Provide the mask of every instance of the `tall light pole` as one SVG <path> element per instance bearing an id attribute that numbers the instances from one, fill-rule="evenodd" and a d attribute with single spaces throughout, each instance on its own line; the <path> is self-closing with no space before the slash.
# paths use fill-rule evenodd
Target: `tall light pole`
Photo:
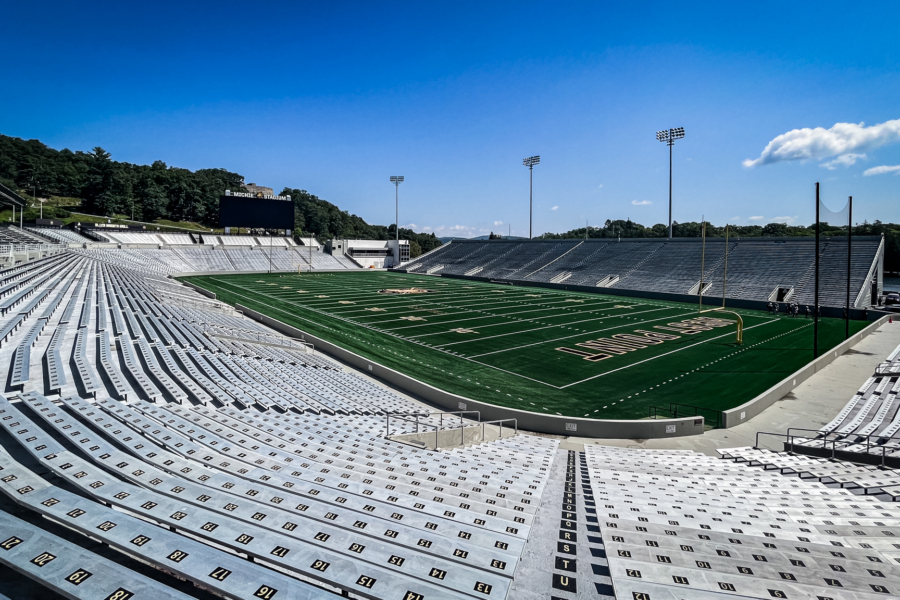
<path id="1" fill-rule="evenodd" d="M 528 157 L 523 159 L 523 164 L 529 168 L 530 182 L 529 205 L 529 239 L 533 239 L 532 231 L 533 197 L 533 166 L 540 163 L 540 155 Z"/>
<path id="2" fill-rule="evenodd" d="M 391 176 L 390 180 L 395 186 L 395 221 L 396 247 L 396 260 L 398 265 L 400 262 L 399 232 L 399 199 L 398 201 L 399 186 L 404 180 L 404 176 Z"/>
<path id="3" fill-rule="evenodd" d="M 671 239 L 673 235 L 672 230 L 672 148 L 676 139 L 684 138 L 685 134 L 683 126 L 666 130 L 658 131 L 656 137 L 658 141 L 667 143 L 670 151 L 669 170 L 669 219 L 668 238 Z"/>

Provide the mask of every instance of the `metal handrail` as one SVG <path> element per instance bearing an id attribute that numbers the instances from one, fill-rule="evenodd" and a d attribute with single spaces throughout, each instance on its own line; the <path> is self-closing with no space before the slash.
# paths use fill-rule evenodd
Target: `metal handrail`
<path id="1" fill-rule="evenodd" d="M 707 421 L 711 420 L 699 411 L 705 411 L 714 414 L 715 423 L 714 428 L 719 428 L 722 420 L 722 411 L 718 411 L 714 409 L 679 403 L 669 402 L 669 408 L 652 406 L 648 407 L 648 416 L 655 419 L 658 418 L 658 412 L 665 412 L 670 414 L 671 418 L 679 418 L 678 407 L 685 407 L 694 410 L 693 414 L 687 414 L 683 416 L 702 416 Z"/>
<path id="2" fill-rule="evenodd" d="M 485 440 L 485 425 L 487 424 L 500 423 L 500 433 L 499 438 L 502 439 L 503 422 L 510 421 L 514 421 L 514 435 L 517 435 L 517 418 L 507 418 L 505 419 L 501 419 L 481 422 L 482 426 L 482 442 L 486 441 Z"/>
<path id="3" fill-rule="evenodd" d="M 394 415 L 395 419 L 399 419 L 404 421 L 415 422 L 416 424 L 416 433 L 419 433 L 419 427 L 420 423 L 418 419 L 419 414 L 411 413 L 417 417 L 415 420 L 407 418 L 404 416 Z M 426 422 L 420 424 L 427 427 L 429 426 L 435 428 L 435 449 L 438 449 L 438 437 L 441 427 L 431 424 Z M 390 421 L 391 413 L 387 412 L 386 415 L 387 416 L 385 437 L 387 438 L 390 433 Z"/>
<path id="4" fill-rule="evenodd" d="M 828 437 L 832 435 L 839 436 L 845 435 L 850 436 L 855 434 L 841 434 L 834 432 L 825 432 L 821 430 L 804 428 L 789 428 L 786 433 L 761 432 L 757 432 L 754 449 L 760 449 L 759 444 L 759 439 L 760 435 L 769 435 L 783 438 L 785 442 L 789 444 L 790 450 L 787 451 L 792 455 L 794 452 L 794 441 L 796 437 L 810 438 L 810 436 L 795 435 L 790 433 L 792 431 L 798 431 L 813 432 L 824 435 L 817 436 L 813 439 L 823 439 L 823 449 L 827 449 L 827 443 L 831 441 L 831 459 L 836 461 L 836 452 L 838 443 L 844 446 L 849 446 L 863 443 L 860 441 L 851 441 L 840 439 L 836 437 L 829 440 Z M 856 435 L 858 437 L 866 437 L 866 455 L 872 455 L 871 450 L 872 446 L 870 440 L 873 436 L 878 439 L 893 440 L 900 440 L 900 437 L 894 436 L 886 437 L 873 434 L 863 436 Z M 885 468 L 886 455 L 887 445 L 885 443 L 875 445 L 881 448 L 881 467 Z"/>
<path id="5" fill-rule="evenodd" d="M 471 410 L 473 411 L 451 411 L 435 413 L 386 413 L 386 436 L 390 433 L 389 424 L 391 416 L 412 422 L 414 421 L 403 417 L 415 416 L 416 429 L 416 433 L 418 433 L 419 422 L 418 418 L 422 416 L 429 417 L 436 416 L 440 416 L 439 426 L 435 426 L 428 423 L 422 423 L 422 425 L 430 426 L 436 428 L 435 435 L 435 450 L 438 446 L 438 435 L 439 431 L 443 430 L 443 415 L 460 415 L 460 423 L 461 445 L 465 445 L 465 426 L 463 416 L 465 414 L 476 414 L 479 421 L 480 419 L 480 411 Z"/>

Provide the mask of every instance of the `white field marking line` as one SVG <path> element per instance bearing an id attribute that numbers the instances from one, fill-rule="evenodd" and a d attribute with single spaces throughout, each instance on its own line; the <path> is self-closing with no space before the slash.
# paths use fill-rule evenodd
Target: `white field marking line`
<path id="1" fill-rule="evenodd" d="M 497 338 L 512 335 L 516 335 L 524 333 L 529 333 L 546 329 L 550 329 L 583 323 L 616 317 L 617 315 L 612 316 L 607 315 L 599 317 L 577 321 L 559 325 L 552 325 L 531 329 L 507 333 L 455 342 L 451 342 L 443 344 L 436 344 L 436 346 L 444 347 L 458 344 Z M 661 308 L 651 309 L 637 313 L 623 313 L 626 314 L 643 314 L 660 310 L 671 310 L 667 307 Z M 424 337 L 424 335 L 438 335 L 436 334 L 424 334 L 419 336 L 409 336 L 412 337 Z M 589 335 L 584 333 L 573 335 Z M 647 322 L 651 321 L 642 321 L 642 323 Z M 691 313 L 683 313 L 686 315 Z"/>
<path id="2" fill-rule="evenodd" d="M 557 389 L 562 389 L 561 387 L 542 381 L 510 371 L 491 365 L 479 362 L 480 361 L 473 360 L 467 357 L 463 357 L 455 355 L 450 355 L 491 369 L 499 371 L 518 377 L 532 381 Z"/>
<path id="3" fill-rule="evenodd" d="M 451 314 L 467 314 L 473 312 L 473 310 L 464 306 L 442 302 L 438 299 L 432 297 L 429 302 L 425 297 L 417 304 L 425 304 L 430 307 L 439 307 L 443 310 L 451 310 L 455 309 L 461 311 Z M 518 308 L 510 304 L 522 304 L 521 301 L 509 300 L 511 301 L 494 303 L 487 307 L 486 310 L 501 310 L 505 308 Z M 346 310 L 342 310 L 341 314 L 363 311 L 366 308 L 357 308 L 364 306 L 357 303 L 357 307 L 349 308 Z M 559 308 L 555 305 L 551 306 L 541 305 L 543 307 L 520 312 L 528 312 L 540 310 L 544 310 L 547 308 Z M 418 308 L 408 312 L 426 312 L 430 309 L 424 308 Z M 406 307 L 394 304 L 389 307 L 404 309 Z M 610 302 L 602 302 L 590 306 L 596 306 Z M 474 312 L 485 312 L 476 309 Z M 518 313 L 508 313 L 511 314 L 520 314 Z M 482 300 L 481 304 L 484 304 Z"/>
<path id="4" fill-rule="evenodd" d="M 437 304 L 445 305 L 454 308 L 463 309 L 467 309 L 469 304 L 474 304 L 478 305 L 482 303 L 486 300 L 502 300 L 491 304 L 495 306 L 526 303 L 524 299 L 509 298 L 499 298 L 493 295 L 480 296 L 472 299 L 473 295 L 469 295 L 465 300 L 460 300 L 456 303 L 436 294 L 423 294 L 417 298 L 418 303 Z M 566 302 L 566 300 L 560 300 L 558 301 L 554 299 L 553 302 L 527 302 L 532 306 L 548 306 L 555 307 L 562 303 Z M 600 304 L 608 304 L 615 301 L 609 300 L 603 300 L 593 303 L 589 306 Z M 405 301 L 411 297 L 403 295 Z"/>
<path id="5" fill-rule="evenodd" d="M 641 327 L 648 323 L 663 320 L 676 318 L 696 313 L 692 311 L 691 312 L 654 319 L 644 320 L 638 323 L 626 323 L 593 331 L 574 334 L 548 340 L 541 341 L 505 349 L 485 353 L 477 355 L 472 355 L 472 358 L 477 358 L 485 356 L 529 347 L 549 343 L 553 343 L 569 339 L 575 337 L 587 336 L 625 327 Z M 635 313 L 625 313 L 628 314 L 642 314 L 659 310 L 674 309 L 674 307 L 663 307 Z M 614 318 L 620 315 L 612 315 L 604 318 Z M 434 347 L 438 347 L 441 345 L 435 345 Z"/>
<path id="6" fill-rule="evenodd" d="M 462 309 L 466 312 L 458 312 L 447 315 L 439 315 L 442 316 L 453 316 L 461 314 L 471 314 L 472 310 L 466 311 L 464 307 L 448 303 L 438 302 L 439 299 L 431 296 L 432 301 L 428 301 L 428 298 L 423 298 L 417 303 L 433 307 L 438 307 L 443 310 Z M 360 308 L 364 305 L 359 303 L 353 307 L 337 307 L 332 314 L 348 315 L 354 318 L 361 316 L 369 318 L 369 314 L 350 315 L 350 313 L 374 312 Z M 523 304 L 523 299 L 510 298 L 499 302 L 492 303 L 487 310 L 502 310 L 508 308 L 515 308 L 512 304 Z M 603 306 L 620 300 L 613 299 L 603 300 L 597 298 L 590 304 L 579 308 L 596 308 L 602 310 L 609 309 Z M 520 311 L 507 314 L 520 314 L 526 312 L 530 312 L 544 310 L 548 308 L 558 308 L 558 305 L 550 305 L 550 303 L 528 303 L 529 306 L 539 306 L 526 311 Z M 389 324 L 396 323 L 396 319 L 392 318 L 388 319 L 384 319 L 372 314 L 372 320 L 366 320 L 365 323 L 377 326 L 385 324 Z M 412 327 L 425 327 L 438 324 L 434 322 L 426 323 L 401 327 L 385 327 L 384 331 L 396 331 Z M 317 301 L 310 297 L 307 306 L 318 308 L 323 304 L 329 305 L 333 303 L 332 299 Z M 496 316 L 503 317 L 504 315 L 490 315 L 473 317 L 470 319 L 475 319 L 488 318 L 488 316 Z M 429 309 L 419 309 L 410 312 L 428 312 Z M 557 304 L 566 302 L 563 300 L 559 300 L 553 299 Z M 458 319 L 452 322 L 460 322 L 469 319 Z M 394 304 L 387 306 L 394 308 L 400 305 Z M 576 311 L 576 314 L 583 314 L 584 311 Z M 487 298 L 494 298 L 495 296 L 488 295 Z"/>
<path id="7" fill-rule="evenodd" d="M 549 325 L 542 327 L 515 331 L 497 335 L 454 342 L 449 342 L 444 344 L 438 343 L 434 346 L 445 346 L 488 339 L 521 333 L 527 333 L 541 330 L 574 325 L 609 319 L 620 318 L 626 315 L 637 315 L 660 310 L 669 310 L 668 306 L 636 312 L 627 312 L 601 315 L 587 319 Z M 436 332 L 405 336 L 410 339 L 446 334 L 452 330 L 443 330 Z M 518 319 L 517 321 L 530 323 L 544 319 L 555 319 L 566 314 L 558 314 L 556 315 L 526 319 Z M 481 329 L 494 326 L 515 325 L 515 322 L 502 322 L 483 325 L 472 325 Z M 471 319 L 461 319 L 449 322 L 433 323 L 435 325 L 452 325 Z M 578 312 L 576 316 L 581 315 L 593 314 L 599 311 Z M 580 333 L 573 336 L 584 334 Z"/>
<path id="8" fill-rule="evenodd" d="M 557 389 L 562 389 L 557 386 L 494 366 L 485 364 L 447 352 L 431 347 L 433 349 L 453 357 L 468 361 L 499 371 L 522 378 L 527 379 Z M 270 305 L 264 302 L 260 302 L 242 294 L 231 292 L 236 295 L 261 304 L 279 312 L 283 312 L 291 316 L 296 317 L 314 324 L 321 325 L 310 319 L 308 319 L 287 311 Z M 309 310 L 343 321 L 358 325 L 364 328 L 382 332 L 374 328 L 369 327 L 319 311 L 315 309 L 309 308 Z M 223 285 L 229 285 L 245 291 L 259 294 L 259 292 L 255 292 L 238 285 L 222 281 L 212 277 L 212 281 L 216 281 Z"/>
<path id="9" fill-rule="evenodd" d="M 496 296 L 489 294 L 483 296 L 470 294 L 466 299 L 454 303 L 443 296 L 453 296 L 457 294 L 443 293 L 436 294 L 424 294 L 416 299 L 418 304 L 425 304 L 429 306 L 440 306 L 446 308 L 458 308 L 465 309 L 467 304 L 481 304 L 484 300 L 496 298 Z M 337 292 L 332 290 L 331 294 L 340 294 L 341 299 L 357 298 L 354 307 L 335 307 L 344 312 L 351 312 L 361 310 L 376 300 L 365 296 L 349 294 L 339 288 Z M 396 302 L 390 303 L 389 306 L 403 308 L 410 305 L 399 302 L 411 302 L 409 296 L 403 295 L 396 296 L 383 296 L 375 306 L 382 306 L 385 300 L 396 300 Z M 308 300 L 309 305 L 321 306 L 332 304 L 337 296 L 321 299 L 310 296 Z M 510 304 L 523 301 L 522 299 L 506 298 L 494 305 Z M 596 303 L 597 304 L 614 302 L 612 300 L 604 300 Z M 279 297 L 277 292 L 284 291 L 276 287 L 274 296 Z M 565 302 L 565 300 L 558 300 L 554 299 L 554 302 Z M 540 305 L 550 305 L 549 301 Z M 366 291 L 370 296 L 374 293 Z"/>
<path id="10" fill-rule="evenodd" d="M 722 335 L 707 339 L 694 344 L 646 359 L 615 369 L 578 381 L 563 386 L 559 389 L 563 389 L 575 385 L 622 370 L 650 361 L 702 344 L 727 336 L 734 335 L 733 331 Z M 773 319 L 762 323 L 744 328 L 745 331 L 751 329 L 778 321 L 778 319 Z"/>
<path id="11" fill-rule="evenodd" d="M 483 311 L 474 311 L 481 313 L 487 313 L 479 316 L 461 319 L 457 319 L 450 321 L 435 321 L 421 324 L 390 328 L 385 330 L 394 331 L 416 327 L 423 327 L 435 325 L 441 325 L 454 324 L 466 321 L 488 318 L 509 318 L 513 315 L 518 315 L 531 312 L 549 310 L 546 308 L 539 308 L 502 314 L 491 313 L 486 311 L 497 309 L 492 306 Z M 576 311 L 573 313 L 561 313 L 551 316 L 539 318 L 554 318 L 568 314 L 591 314 L 598 311 L 605 310 L 615 310 L 615 307 L 599 307 L 589 311 Z M 439 316 L 454 316 L 464 314 L 472 314 L 472 310 L 461 312 L 442 315 Z M 483 327 L 510 324 L 509 322 L 481 326 Z M 536 318 L 515 319 L 522 321 L 532 321 L 538 319 Z M 395 321 L 380 321 L 386 323 Z M 633 306 L 642 306 L 642 304 L 637 304 Z M 422 334 L 425 335 L 435 335 L 433 334 Z M 624 314 L 633 314 L 631 313 L 621 313 Z M 417 336 L 408 336 L 411 337 L 419 337 Z"/>

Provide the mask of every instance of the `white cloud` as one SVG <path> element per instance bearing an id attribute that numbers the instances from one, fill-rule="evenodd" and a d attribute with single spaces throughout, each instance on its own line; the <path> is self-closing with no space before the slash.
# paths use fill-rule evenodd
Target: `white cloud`
<path id="1" fill-rule="evenodd" d="M 731 221 L 735 221 L 740 220 L 740 218 L 739 216 L 735 216 L 728 220 Z"/>
<path id="2" fill-rule="evenodd" d="M 494 226 L 498 226 L 503 224 L 503 222 L 498 220 L 495 220 L 493 223 Z"/>
<path id="3" fill-rule="evenodd" d="M 870 149 L 887 144 L 900 141 L 900 118 L 868 127 L 861 123 L 837 123 L 828 130 L 821 127 L 796 129 L 780 135 L 771 140 L 756 160 L 748 159 L 742 162 L 745 167 L 752 167 L 784 161 L 807 159 L 822 159 L 834 156 L 849 154 L 857 150 Z"/>
<path id="4" fill-rule="evenodd" d="M 558 206 L 554 206 L 549 210 L 554 211 L 558 210 L 559 207 Z"/>
<path id="5" fill-rule="evenodd" d="M 884 166 L 879 166 L 868 169 L 863 173 L 864 176 L 881 175 L 879 174 L 894 173 L 900 175 L 900 165 L 891 166 L 883 165 Z"/>
<path id="6" fill-rule="evenodd" d="M 784 223 L 788 225 L 794 224 L 798 218 L 798 216 L 781 216 L 779 217 L 773 217 L 771 222 L 777 222 Z"/>
<path id="7" fill-rule="evenodd" d="M 445 225 L 441 225 L 433 228 L 429 227 L 423 229 L 433 232 L 438 237 L 447 237 L 451 236 L 456 237 L 469 238 L 488 233 L 487 229 L 461 225 L 455 225 L 449 226 Z"/>
<path id="8" fill-rule="evenodd" d="M 630 204 L 637 206 L 647 205 L 651 205 L 652 203 L 651 201 L 647 200 L 633 200 Z"/>
<path id="9" fill-rule="evenodd" d="M 748 219 L 748 220 L 753 221 L 758 221 L 763 219 L 765 217 L 761 216 L 750 216 Z"/>
<path id="10" fill-rule="evenodd" d="M 865 160 L 867 157 L 865 153 L 845 153 L 830 161 L 818 165 L 829 170 L 834 170 L 839 166 L 847 167 L 853 165 L 859 160 Z"/>
<path id="11" fill-rule="evenodd" d="M 598 189 L 603 187 L 603 184 L 599 184 L 598 187 Z"/>

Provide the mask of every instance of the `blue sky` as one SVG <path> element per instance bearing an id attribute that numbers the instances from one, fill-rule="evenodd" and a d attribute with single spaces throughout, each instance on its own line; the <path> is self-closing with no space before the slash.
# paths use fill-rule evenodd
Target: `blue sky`
<path id="1" fill-rule="evenodd" d="M 898 3 L 503 3 L 223 2 L 211 3 L 15 3 L 6 7 L 2 50 L 6 90 L 0 98 L 0 132 L 78 151 L 101 145 L 118 160 L 145 164 L 157 159 L 184 168 L 224 167 L 262 185 L 302 187 L 373 223 L 386 224 L 394 219 L 394 191 L 388 176 L 402 174 L 400 224 L 444 235 L 476 236 L 492 230 L 528 235 L 528 174 L 521 158 L 541 154 L 534 172 L 534 234 L 627 217 L 647 225 L 667 220 L 668 156 L 655 131 L 683 125 L 687 132 L 674 151 L 675 219 L 751 224 L 779 220 L 807 224 L 814 218 L 814 182 L 821 181 L 824 202 L 836 210 L 853 194 L 855 218 L 900 222 L 900 167 L 900 109 L 900 51 L 895 28 L 900 12 Z"/>

